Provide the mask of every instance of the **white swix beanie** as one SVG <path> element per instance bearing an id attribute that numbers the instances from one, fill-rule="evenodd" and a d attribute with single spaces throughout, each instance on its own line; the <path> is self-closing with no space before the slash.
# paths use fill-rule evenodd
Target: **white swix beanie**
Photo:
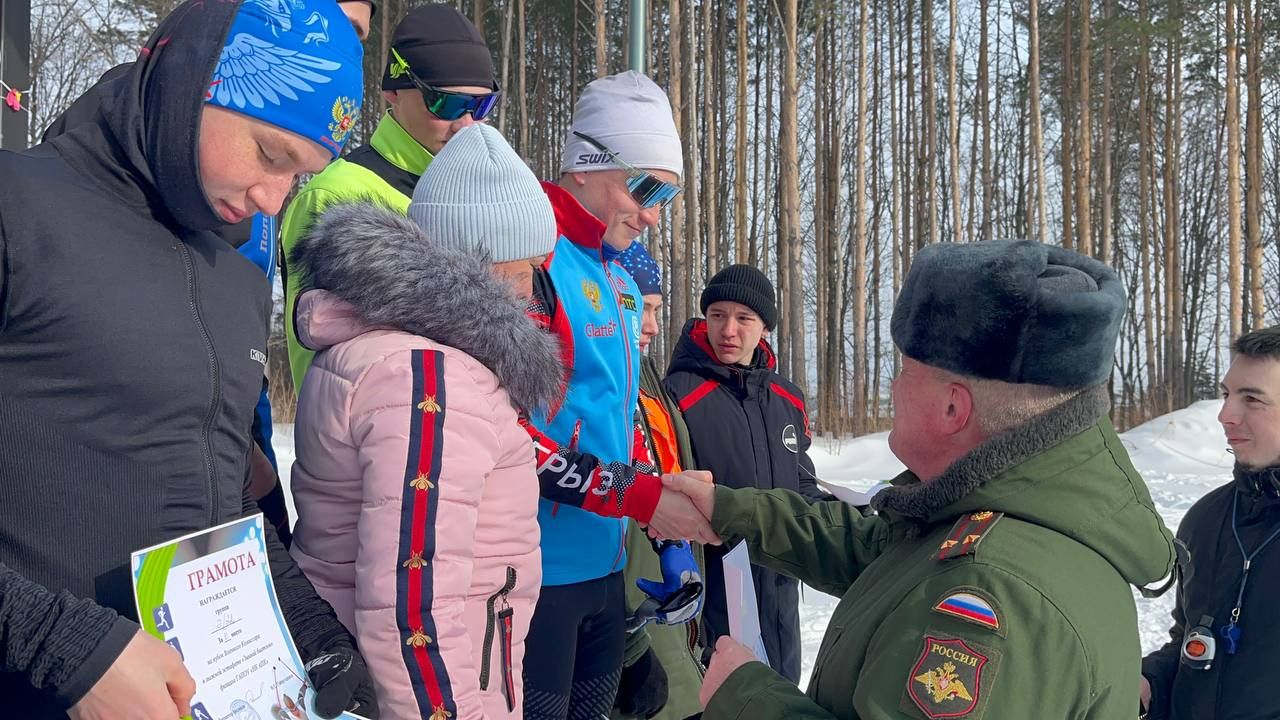
<path id="1" fill-rule="evenodd" d="M 635 71 L 628 71 L 592 81 L 576 102 L 571 127 L 562 157 L 561 172 L 588 172 L 620 169 L 610 156 L 572 132 L 577 131 L 592 137 L 632 165 L 641 169 L 670 171 L 682 179 L 683 172 L 682 148 L 667 95 L 651 79 Z"/>

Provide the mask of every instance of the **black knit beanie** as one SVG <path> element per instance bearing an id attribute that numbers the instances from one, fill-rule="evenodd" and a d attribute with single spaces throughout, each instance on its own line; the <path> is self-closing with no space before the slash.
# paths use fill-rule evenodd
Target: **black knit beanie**
<path id="1" fill-rule="evenodd" d="M 416 87 L 402 63 L 422 82 L 432 86 L 475 86 L 497 88 L 491 53 L 482 36 L 468 19 L 450 5 L 438 3 L 416 7 L 408 12 L 395 29 L 382 82 L 382 90 L 402 90 Z"/>
<path id="2" fill-rule="evenodd" d="M 722 301 L 730 301 L 739 303 L 748 307 L 760 316 L 767 330 L 773 330 L 777 322 L 777 310 L 775 289 L 767 276 L 753 266 L 742 264 L 736 264 L 725 268 L 712 277 L 701 295 L 700 306 L 704 315 L 711 304 Z"/>

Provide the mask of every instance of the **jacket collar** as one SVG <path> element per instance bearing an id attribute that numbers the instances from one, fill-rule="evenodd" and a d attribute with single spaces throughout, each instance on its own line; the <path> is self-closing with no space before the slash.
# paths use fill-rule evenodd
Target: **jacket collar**
<path id="1" fill-rule="evenodd" d="M 555 183 L 544 181 L 542 186 L 552 205 L 560 234 L 575 244 L 588 250 L 594 251 L 598 254 L 602 252 L 603 238 L 607 225 L 592 214 L 569 192 Z"/>
<path id="2" fill-rule="evenodd" d="M 388 110 L 380 120 L 370 140 L 370 144 L 379 155 L 401 169 L 415 175 L 422 175 L 435 157 L 405 130 Z"/>
<path id="3" fill-rule="evenodd" d="M 1109 410 L 1110 400 L 1105 387 L 1097 387 L 1082 392 L 1061 405 L 1035 418 L 1023 425 L 989 439 L 952 464 L 938 477 L 928 482 L 921 482 L 909 472 L 898 477 L 894 486 L 877 493 L 872 505 L 878 510 L 888 510 L 904 516 L 932 522 L 954 515 L 952 507 L 977 490 L 990 480 L 1047 451 L 1096 424 Z"/>
<path id="4" fill-rule="evenodd" d="M 1233 476 L 1236 487 L 1241 491 L 1253 496 L 1259 496 L 1271 500 L 1280 500 L 1280 466 L 1274 466 L 1258 469 L 1248 468 L 1236 463 L 1233 468 Z"/>
<path id="5" fill-rule="evenodd" d="M 762 338 L 748 366 L 726 365 L 718 359 L 710 343 L 705 319 L 697 318 L 688 321 L 673 353 L 670 371 L 691 371 L 718 380 L 727 385 L 742 385 L 746 390 L 765 386 L 776 372 L 776 355 L 767 341 Z"/>
<path id="6" fill-rule="evenodd" d="M 1106 560 L 1130 585 L 1146 586 L 1167 576 L 1175 561 L 1174 537 L 1161 519 L 1145 483 L 1132 464 L 1107 415 L 1111 397 L 1104 386 L 1086 389 L 1057 407 L 1008 432 L 989 439 L 928 483 L 922 483 L 908 471 L 873 499 L 872 505 L 893 521 L 901 519 L 904 533 L 926 531 L 968 513 L 989 510 L 1056 532 L 1086 546 Z"/>

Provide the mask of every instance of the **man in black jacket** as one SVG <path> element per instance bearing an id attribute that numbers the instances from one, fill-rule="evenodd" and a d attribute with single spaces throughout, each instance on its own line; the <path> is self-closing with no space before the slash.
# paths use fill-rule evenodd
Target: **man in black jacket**
<path id="1" fill-rule="evenodd" d="M 250 423 L 261 385 L 270 299 L 260 271 L 211 231 L 257 212 L 276 214 L 297 173 L 320 171 L 346 140 L 362 95 L 360 42 L 335 5 L 327 0 L 302 0 L 285 9 L 258 2 L 232 3 L 189 0 L 166 17 L 129 69 L 104 83 L 90 119 L 23 153 L 0 153 L 0 173 L 13 179 L 0 194 L 0 699 L 25 718 L 173 718 L 186 713 L 194 685 L 173 649 L 137 629 L 129 566 L 130 552 L 256 512 L 247 490 Z M 268 555 L 280 605 L 317 690 L 317 711 L 329 717 L 357 704 L 365 715 L 377 711 L 369 676 L 348 634 L 268 528 Z"/>
<path id="2" fill-rule="evenodd" d="M 722 270 L 710 280 L 700 299 L 705 319 L 689 320 L 674 351 L 664 384 L 682 409 L 689 432 L 696 467 L 710 471 L 717 482 L 731 487 L 788 488 L 815 500 L 830 497 L 816 486 L 813 464 L 807 455 L 811 437 L 803 393 L 797 386 L 776 372 L 776 357 L 765 336 L 777 322 L 775 290 L 765 274 L 748 265 L 733 265 Z M 797 581 L 753 564 L 752 570 L 764 644 L 771 666 L 783 676 L 798 682 L 800 673 L 799 593 Z M 707 591 L 703 617 L 704 646 L 709 651 L 728 630 L 722 559 L 727 548 L 706 546 Z"/>
<path id="3" fill-rule="evenodd" d="M 1179 527 L 1178 537 L 1190 549 L 1191 567 L 1184 568 L 1173 613 L 1170 642 L 1143 659 L 1142 699 L 1151 720 L 1260 720 L 1280 717 L 1280 696 L 1275 691 L 1274 669 L 1280 664 L 1280 624 L 1275 621 L 1275 600 L 1280 591 L 1280 330 L 1279 326 L 1247 333 L 1234 341 L 1234 359 L 1221 384 L 1225 403 L 1218 417 L 1236 459 L 1233 482 L 1213 490 L 1190 508 Z"/>

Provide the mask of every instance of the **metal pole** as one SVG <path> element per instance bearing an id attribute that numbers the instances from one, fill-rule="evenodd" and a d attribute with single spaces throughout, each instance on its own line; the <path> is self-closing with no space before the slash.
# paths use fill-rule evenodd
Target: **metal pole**
<path id="1" fill-rule="evenodd" d="M 26 91 L 29 87 L 30 11 L 30 0 L 0 0 L 0 79 L 10 87 Z M 5 91 L 0 88 L 0 148 L 11 150 L 22 150 L 28 146 L 27 132 L 29 115 L 27 111 L 12 112 L 3 102 Z"/>
<path id="2" fill-rule="evenodd" d="M 629 68 L 643 74 L 647 73 L 646 50 L 647 29 L 646 12 L 646 0 L 631 0 L 630 7 L 630 47 Z"/>

